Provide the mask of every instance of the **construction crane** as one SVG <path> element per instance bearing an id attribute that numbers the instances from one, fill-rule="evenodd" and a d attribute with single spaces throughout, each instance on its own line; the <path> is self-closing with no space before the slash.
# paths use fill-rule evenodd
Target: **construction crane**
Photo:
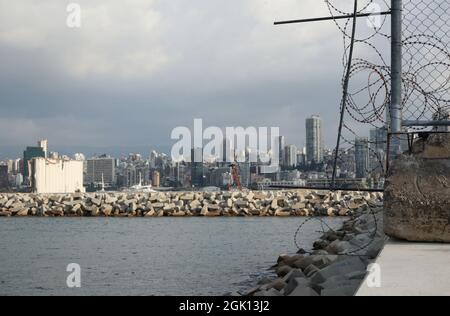
<path id="1" fill-rule="evenodd" d="M 237 164 L 238 163 L 232 163 L 231 166 L 231 178 L 228 187 L 229 192 L 233 186 L 235 186 L 240 190 L 242 190 L 241 182 L 240 179 L 239 168 Z"/>

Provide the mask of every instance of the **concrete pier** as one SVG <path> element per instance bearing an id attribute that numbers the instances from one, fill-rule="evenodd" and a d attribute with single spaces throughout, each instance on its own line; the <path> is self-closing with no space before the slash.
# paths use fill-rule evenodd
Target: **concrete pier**
<path id="1" fill-rule="evenodd" d="M 380 266 L 381 272 L 381 288 L 369 288 L 366 281 L 363 283 L 356 296 L 450 296 L 450 244 L 420 243 L 416 243 L 397 241 L 389 241 L 379 256 L 376 262 Z"/>

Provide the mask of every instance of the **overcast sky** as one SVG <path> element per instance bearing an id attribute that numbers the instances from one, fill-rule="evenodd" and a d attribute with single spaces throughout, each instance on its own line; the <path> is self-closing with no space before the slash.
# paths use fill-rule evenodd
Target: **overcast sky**
<path id="1" fill-rule="evenodd" d="M 0 159 L 20 152 L 23 146 L 35 144 L 38 138 L 48 138 L 52 149 L 59 150 L 90 148 L 97 153 L 112 147 L 141 150 L 146 155 L 153 148 L 171 146 L 170 133 L 175 126 L 192 126 L 194 118 L 202 118 L 206 126 L 279 126 L 288 143 L 303 146 L 305 135 L 304 121 L 311 114 L 320 114 L 324 120 L 327 146 L 335 143 L 342 71 L 342 39 L 335 25 L 331 22 L 273 27 L 274 20 L 329 15 L 324 2 L 313 0 L 79 0 L 82 10 L 82 27 L 74 30 L 66 26 L 66 6 L 71 1 L 53 0 L 0 0 Z"/>

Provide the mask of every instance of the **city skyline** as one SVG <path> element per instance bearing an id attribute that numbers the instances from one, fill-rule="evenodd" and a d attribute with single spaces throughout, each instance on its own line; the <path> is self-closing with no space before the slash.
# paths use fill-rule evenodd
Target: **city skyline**
<path id="1" fill-rule="evenodd" d="M 0 160 L 1 171 L 0 184 L 3 188 L 18 190 L 30 190 L 34 192 L 72 193 L 76 191 L 135 190 L 152 190 L 152 186 L 167 188 L 189 188 L 198 189 L 206 187 L 223 188 L 250 188 L 281 185 L 303 186 L 312 185 L 321 187 L 329 183 L 329 171 L 333 158 L 333 150 L 327 149 L 323 146 L 323 128 L 320 116 L 313 115 L 304 122 L 306 146 L 299 148 L 292 144 L 276 131 L 270 138 L 271 146 L 267 147 L 260 143 L 263 139 L 268 140 L 268 134 L 256 134 L 256 129 L 231 133 L 214 137 L 221 142 L 210 141 L 219 148 L 210 148 L 210 142 L 204 139 L 200 142 L 194 140 L 194 145 L 190 147 L 188 157 L 179 154 L 177 150 L 170 155 L 153 150 L 147 154 L 131 153 L 117 157 L 105 154 L 97 155 L 90 155 L 80 152 L 68 156 L 54 151 L 50 141 L 46 139 L 37 140 L 37 145 L 26 146 L 22 158 L 11 160 Z M 379 186 L 379 170 L 370 170 L 375 161 L 381 159 L 384 155 L 382 147 L 370 154 L 369 149 L 369 137 L 356 139 L 356 148 L 341 149 L 341 161 L 338 166 L 338 175 L 347 185 L 351 183 L 374 186 Z M 205 137 L 198 121 L 196 131 L 199 138 Z M 371 130 L 371 138 L 382 131 Z M 378 143 L 372 143 L 370 147 L 378 146 Z M 253 148 L 251 144 L 263 147 Z"/>

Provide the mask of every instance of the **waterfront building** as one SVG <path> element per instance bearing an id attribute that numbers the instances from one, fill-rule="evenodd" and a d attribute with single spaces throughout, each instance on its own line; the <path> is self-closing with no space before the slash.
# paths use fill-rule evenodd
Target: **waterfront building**
<path id="1" fill-rule="evenodd" d="M 30 175 L 31 186 L 34 193 L 41 194 L 68 193 L 85 192 L 83 185 L 83 162 L 74 160 L 52 159 L 48 159 L 40 157 L 31 159 L 30 164 Z"/>
<path id="2" fill-rule="evenodd" d="M 105 186 L 110 187 L 115 186 L 116 182 L 116 162 L 113 158 L 106 156 L 101 156 L 101 157 L 89 159 L 87 161 L 87 166 L 85 182 L 87 184 L 97 184 L 104 183 Z"/>

